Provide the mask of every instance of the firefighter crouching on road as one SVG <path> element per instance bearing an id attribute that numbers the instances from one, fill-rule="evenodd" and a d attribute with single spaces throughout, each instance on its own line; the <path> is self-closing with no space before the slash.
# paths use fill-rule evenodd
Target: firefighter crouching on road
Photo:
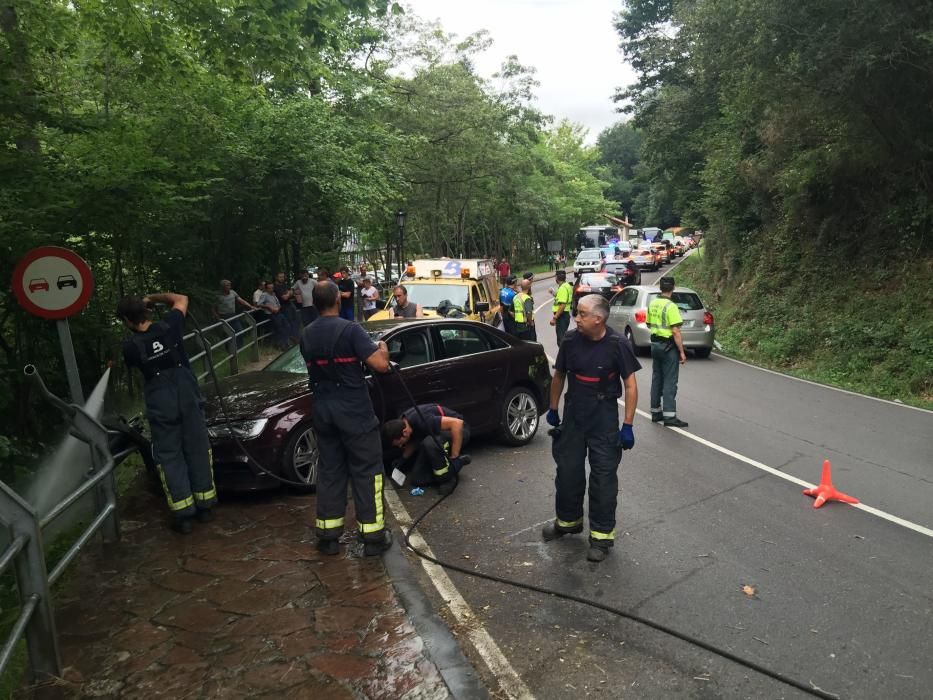
<path id="1" fill-rule="evenodd" d="M 391 546 L 391 535 L 385 527 L 384 516 L 382 446 L 379 433 L 379 423 L 374 412 L 361 364 L 365 363 L 376 372 L 389 372 L 389 352 L 384 342 L 374 343 L 359 324 L 339 317 L 340 295 L 338 287 L 329 281 L 315 285 L 312 293 L 314 304 L 321 315 L 303 331 L 300 348 L 306 364 L 313 393 L 312 418 L 320 454 L 317 484 L 317 516 L 316 523 L 317 547 L 323 554 L 338 554 L 338 540 L 344 529 L 348 479 L 352 482 L 359 539 L 364 543 L 364 556 L 379 556 Z"/>
<path id="2" fill-rule="evenodd" d="M 543 528 L 542 535 L 545 541 L 582 532 L 586 481 L 585 462 L 588 456 L 590 467 L 589 490 L 590 537 L 587 560 L 603 562 L 614 542 L 618 485 L 618 469 L 623 451 L 634 447 L 633 421 L 637 400 L 636 372 L 640 367 L 629 342 L 605 324 L 610 312 L 608 301 L 597 295 L 587 295 L 579 300 L 576 313 L 576 329 L 567 333 L 559 349 L 551 386 L 550 407 L 545 420 L 554 427 L 552 453 L 557 466 L 556 485 L 556 519 Z M 569 380 L 562 424 L 557 410 L 566 379 Z M 620 431 L 618 398 L 622 395 L 624 383 L 625 419 Z"/>
<path id="3" fill-rule="evenodd" d="M 441 495 L 447 495 L 454 489 L 454 478 L 464 464 L 461 454 L 462 448 L 469 442 L 470 430 L 462 415 L 453 410 L 438 404 L 422 404 L 405 411 L 399 419 L 390 420 L 385 423 L 383 433 L 387 441 L 393 446 L 403 450 L 401 461 L 397 468 L 404 472 L 409 469 L 413 485 L 417 486 L 435 483 Z"/>
<path id="4" fill-rule="evenodd" d="M 211 467 L 210 446 L 203 409 L 204 401 L 183 345 L 184 320 L 188 306 L 188 296 L 163 292 L 143 297 L 129 296 L 122 299 L 117 306 L 117 316 L 133 333 L 132 339 L 124 342 L 123 353 L 127 365 L 141 369 L 145 380 L 144 389 L 146 412 L 150 425 L 154 459 L 158 463 L 161 480 L 173 518 L 172 528 L 182 534 L 191 534 L 193 517 L 204 523 L 211 519 L 211 507 L 218 501 Z M 172 306 L 161 321 L 153 322 L 148 318 L 148 306 L 157 302 Z"/>

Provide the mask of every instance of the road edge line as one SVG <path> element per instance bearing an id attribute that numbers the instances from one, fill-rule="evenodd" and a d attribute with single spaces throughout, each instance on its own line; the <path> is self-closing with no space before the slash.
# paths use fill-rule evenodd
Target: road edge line
<path id="1" fill-rule="evenodd" d="M 486 629 L 480 623 L 465 600 L 443 568 L 425 559 L 419 557 L 422 566 L 438 593 L 447 603 L 450 610 L 457 622 L 463 625 L 470 642 L 483 660 L 490 672 L 498 681 L 502 690 L 511 698 L 518 700 L 532 700 L 534 696 L 510 663 Z M 393 490 L 384 491 L 385 498 L 399 525 L 407 531 L 413 521 L 405 506 Z M 433 551 L 418 531 L 411 535 L 411 543 L 421 551 L 430 556 L 434 557 Z"/>

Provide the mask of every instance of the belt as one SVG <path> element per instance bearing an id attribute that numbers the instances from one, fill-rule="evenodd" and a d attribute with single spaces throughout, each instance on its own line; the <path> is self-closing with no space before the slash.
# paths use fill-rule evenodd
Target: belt
<path id="1" fill-rule="evenodd" d="M 651 342 L 664 343 L 672 341 L 672 336 L 664 337 L 652 334 L 650 338 Z"/>

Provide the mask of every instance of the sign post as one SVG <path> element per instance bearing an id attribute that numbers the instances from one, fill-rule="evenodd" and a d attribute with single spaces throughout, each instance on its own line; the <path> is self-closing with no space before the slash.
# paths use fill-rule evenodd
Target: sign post
<path id="1" fill-rule="evenodd" d="M 29 251 L 18 263 L 13 273 L 12 287 L 19 304 L 34 316 L 56 321 L 72 402 L 84 406 L 84 397 L 67 318 L 80 312 L 88 303 L 94 287 L 93 275 L 87 263 L 71 250 L 54 246 L 43 246 Z"/>

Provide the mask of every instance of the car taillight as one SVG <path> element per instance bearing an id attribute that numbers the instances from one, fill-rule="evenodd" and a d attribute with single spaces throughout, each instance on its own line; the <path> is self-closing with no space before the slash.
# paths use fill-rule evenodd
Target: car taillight
<path id="1" fill-rule="evenodd" d="M 638 310 L 635 314 L 635 321 L 638 323 L 642 323 L 646 322 L 646 310 Z"/>
<path id="2" fill-rule="evenodd" d="M 704 325 L 713 325 L 714 321 L 713 315 L 710 312 L 706 311 L 703 318 Z"/>

